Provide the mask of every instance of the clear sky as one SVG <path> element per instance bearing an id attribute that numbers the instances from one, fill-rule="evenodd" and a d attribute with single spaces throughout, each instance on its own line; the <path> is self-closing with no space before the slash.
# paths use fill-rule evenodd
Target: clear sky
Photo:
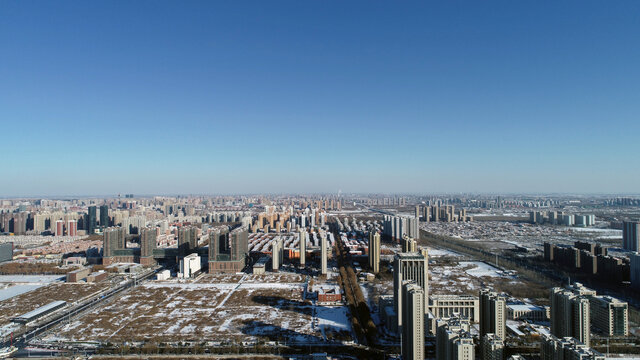
<path id="1" fill-rule="evenodd" d="M 0 131 L 2 148 L 0 186 L 1 196 L 32 195 L 287 192 L 521 192 L 565 192 L 640 193 L 640 1 L 289 1 L 4 1 L 0 1 Z"/>

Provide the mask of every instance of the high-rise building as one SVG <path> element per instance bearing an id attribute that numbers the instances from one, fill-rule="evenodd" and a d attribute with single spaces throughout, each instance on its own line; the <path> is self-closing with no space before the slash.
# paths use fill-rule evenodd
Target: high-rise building
<path id="1" fill-rule="evenodd" d="M 402 295 L 403 307 L 403 322 L 401 343 L 401 347 L 403 359 L 407 359 L 420 360 L 424 359 L 424 346 L 425 328 L 424 324 L 425 306 L 424 302 L 425 298 L 423 289 L 412 281 L 404 281 L 402 287 L 403 297 Z"/>
<path id="2" fill-rule="evenodd" d="M 62 220 L 57 220 L 55 225 L 55 236 L 64 236 L 64 221 Z"/>
<path id="3" fill-rule="evenodd" d="M 214 273 L 218 272 L 235 273 L 243 270 L 246 264 L 246 257 L 248 253 L 248 226 L 242 226 L 230 231 L 216 231 L 210 234 L 209 257 L 209 272 Z"/>
<path id="4" fill-rule="evenodd" d="M 97 211 L 96 206 L 89 206 L 88 208 L 88 212 L 85 225 L 87 232 L 87 234 L 92 234 L 94 233 L 96 228 L 97 228 Z"/>
<path id="5" fill-rule="evenodd" d="M 327 273 L 327 260 L 328 256 L 327 241 L 327 235 L 325 231 L 321 231 L 320 233 L 321 251 L 321 274 L 326 275 Z"/>
<path id="6" fill-rule="evenodd" d="M 368 250 L 369 266 L 371 270 L 376 275 L 379 271 L 381 251 L 381 238 L 380 234 L 376 231 L 372 230 L 369 235 L 369 248 Z"/>
<path id="7" fill-rule="evenodd" d="M 437 320 L 436 341 L 436 360 L 475 360 L 475 352 L 472 335 L 470 333 L 470 325 L 468 320 L 455 318 Z"/>
<path id="8" fill-rule="evenodd" d="M 640 250 L 640 222 L 636 221 L 623 221 L 623 249 L 630 251 L 639 252 Z"/>
<path id="9" fill-rule="evenodd" d="M 282 237 L 278 236 L 271 241 L 272 255 L 272 271 L 278 271 L 283 262 L 284 250 Z"/>
<path id="10" fill-rule="evenodd" d="M 631 286 L 640 291 L 640 252 L 633 253 L 629 256 L 630 260 L 630 276 Z"/>
<path id="11" fill-rule="evenodd" d="M 101 205 L 100 208 L 100 226 L 101 228 L 105 228 L 109 227 L 109 215 L 108 210 L 109 212 L 109 207 L 106 205 Z"/>
<path id="12" fill-rule="evenodd" d="M 140 263 L 143 265 L 154 265 L 155 261 L 153 257 L 153 251 L 157 246 L 157 231 L 155 227 L 148 227 L 142 229 L 140 237 L 140 247 L 141 251 L 140 256 Z"/>
<path id="13" fill-rule="evenodd" d="M 299 238 L 300 258 L 300 267 L 304 267 L 306 263 L 306 230 L 301 228 L 299 231 Z"/>
<path id="14" fill-rule="evenodd" d="M 553 288 L 551 295 L 551 333 L 558 337 L 571 337 L 575 338 L 587 346 L 590 346 L 590 302 L 586 295 L 577 294 L 571 291 L 560 288 Z"/>
<path id="15" fill-rule="evenodd" d="M 607 296 L 590 296 L 590 311 L 592 323 L 594 327 L 609 336 L 629 336 L 628 311 L 628 304 L 617 299 Z"/>
<path id="16" fill-rule="evenodd" d="M 422 302 L 425 306 L 424 312 L 428 312 L 428 298 L 428 260 L 426 254 L 416 252 L 414 253 L 400 253 L 395 255 L 394 262 L 394 300 L 395 312 L 397 316 L 398 328 L 402 332 L 402 311 L 402 285 L 404 281 L 409 280 L 413 281 L 423 289 L 424 300 Z"/>
<path id="17" fill-rule="evenodd" d="M 416 252 L 417 250 L 417 241 L 414 239 L 406 235 L 404 235 L 402 239 L 402 252 Z"/>
<path id="18" fill-rule="evenodd" d="M 480 291 L 479 301 L 480 321 L 480 338 L 482 339 L 486 334 L 491 333 L 500 339 L 505 340 L 506 338 L 506 321 L 507 315 L 506 302 L 507 300 L 505 296 L 499 294 L 486 289 Z"/>
<path id="19" fill-rule="evenodd" d="M 198 242 L 197 233 L 198 229 L 194 226 L 183 226 L 178 229 L 178 246 L 181 257 L 188 253 L 192 250 L 198 248 Z"/>
<path id="20" fill-rule="evenodd" d="M 503 360 L 503 355 L 504 343 L 502 339 L 492 333 L 487 333 L 482 339 L 482 347 L 481 345 L 482 353 L 482 360 Z"/>
<path id="21" fill-rule="evenodd" d="M 77 220 L 68 220 L 66 224 L 67 231 L 67 235 L 70 236 L 77 236 Z"/>
<path id="22" fill-rule="evenodd" d="M 123 228 L 119 227 L 114 227 L 108 228 L 103 232 L 103 263 L 105 258 L 109 258 L 114 256 L 114 250 L 121 249 L 125 249 L 125 232 Z"/>
<path id="23" fill-rule="evenodd" d="M 540 360 L 605 360 L 604 355 L 592 349 L 588 346 L 571 337 L 567 337 L 559 338 L 553 335 L 544 335 L 541 342 L 540 353 Z"/>

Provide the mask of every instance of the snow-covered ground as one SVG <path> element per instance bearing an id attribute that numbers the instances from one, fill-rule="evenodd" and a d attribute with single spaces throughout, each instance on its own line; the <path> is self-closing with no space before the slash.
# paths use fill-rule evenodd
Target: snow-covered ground
<path id="1" fill-rule="evenodd" d="M 285 339 L 290 342 L 318 342 L 353 339 L 347 306 L 328 307 L 315 305 L 303 296 L 306 284 L 301 277 L 293 277 L 291 282 L 269 282 L 272 278 L 285 276 L 281 274 L 273 275 L 269 274 L 262 277 L 243 274 L 239 276 L 215 277 L 204 277 L 196 282 L 155 281 L 146 283 L 121 296 L 115 301 L 107 303 L 89 316 L 82 317 L 60 328 L 55 337 L 48 337 L 47 340 L 79 340 L 116 341 L 124 339 L 146 339 L 159 336 L 166 341 L 178 341 L 192 339 L 216 339 L 251 342 L 259 340 Z"/>
<path id="2" fill-rule="evenodd" d="M 0 283 L 37 283 L 48 284 L 56 281 L 65 279 L 65 277 L 60 275 L 0 275 Z"/>
<path id="3" fill-rule="evenodd" d="M 34 290 L 54 282 L 64 279 L 64 276 L 56 275 L 0 275 L 0 301 L 6 300 L 11 298 Z"/>
<path id="4" fill-rule="evenodd" d="M 31 284 L 27 285 L 12 285 L 4 288 L 0 284 L 0 301 L 2 301 L 36 289 L 40 287 L 44 286 L 44 284 Z"/>
<path id="5" fill-rule="evenodd" d="M 429 257 L 452 256 L 450 257 L 462 257 L 464 256 L 460 254 L 449 250 L 443 249 L 428 248 L 428 251 Z"/>
<path id="6" fill-rule="evenodd" d="M 473 266 L 473 267 L 465 270 L 466 273 L 472 276 L 477 277 L 481 277 L 485 276 L 492 277 L 510 277 L 503 274 L 499 269 L 495 267 L 479 261 L 463 261 L 458 264 L 463 267 Z"/>

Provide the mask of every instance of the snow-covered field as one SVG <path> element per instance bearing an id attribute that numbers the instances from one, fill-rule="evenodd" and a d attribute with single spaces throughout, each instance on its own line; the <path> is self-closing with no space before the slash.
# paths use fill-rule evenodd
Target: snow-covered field
<path id="1" fill-rule="evenodd" d="M 59 275 L 0 275 L 0 283 L 35 283 L 48 284 L 60 280 L 64 280 L 66 277 Z"/>
<path id="2" fill-rule="evenodd" d="M 12 285 L 8 284 L 4 288 L 3 285 L 0 285 L 0 301 L 6 300 L 24 293 L 26 293 L 45 285 L 40 284 L 18 285 Z"/>
<path id="3" fill-rule="evenodd" d="M 449 250 L 443 249 L 428 248 L 428 251 L 429 257 L 438 257 L 445 256 L 458 257 L 462 257 L 464 256 L 460 254 Z"/>
<path id="4" fill-rule="evenodd" d="M 56 275 L 0 275 L 0 301 L 6 300 L 19 295 L 32 291 L 49 284 L 64 279 L 64 276 Z"/>
<path id="5" fill-rule="evenodd" d="M 464 268 L 468 268 L 464 270 L 468 274 L 475 277 L 481 277 L 485 276 L 492 277 L 507 277 L 500 270 L 495 267 L 480 261 L 463 261 L 458 265 Z"/>
<path id="6" fill-rule="evenodd" d="M 272 282 L 269 277 L 260 278 L 250 275 L 227 277 L 228 282 L 220 282 L 218 278 L 207 275 L 204 283 L 202 278 L 190 283 L 166 282 L 149 282 L 135 288 L 92 313 L 65 325 L 46 339 L 51 340 L 141 341 L 153 339 L 159 341 L 211 340 L 220 341 L 273 341 L 286 339 L 290 342 L 322 342 L 330 340 L 352 340 L 347 306 L 329 307 L 318 306 L 303 298 L 306 284 L 301 277 L 291 277 L 290 282 Z M 274 274 L 284 280 L 282 274 Z"/>

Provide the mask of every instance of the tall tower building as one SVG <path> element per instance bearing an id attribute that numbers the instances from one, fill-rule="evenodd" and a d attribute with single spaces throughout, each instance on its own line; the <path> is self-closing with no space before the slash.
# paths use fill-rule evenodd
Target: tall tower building
<path id="1" fill-rule="evenodd" d="M 77 236 L 77 220 L 68 220 L 66 224 L 67 230 L 67 235 L 70 236 Z"/>
<path id="2" fill-rule="evenodd" d="M 86 227 L 87 233 L 88 234 L 92 234 L 94 233 L 96 228 L 97 228 L 97 213 L 96 206 L 89 206 L 88 209 L 87 219 L 85 227 Z"/>
<path id="3" fill-rule="evenodd" d="M 479 301 L 480 319 L 480 338 L 482 339 L 486 334 L 491 333 L 500 339 L 505 340 L 506 338 L 506 319 L 507 315 L 506 306 L 506 297 L 486 289 L 480 291 Z"/>
<path id="4" fill-rule="evenodd" d="M 623 248 L 629 251 L 640 252 L 640 223 L 636 221 L 624 221 L 623 224 Z"/>
<path id="5" fill-rule="evenodd" d="M 103 263 L 109 263 L 104 258 L 109 258 L 114 256 L 113 251 L 119 249 L 125 249 L 125 230 L 120 227 L 111 227 L 113 228 L 108 228 L 103 232 Z"/>
<path id="6" fill-rule="evenodd" d="M 403 322 L 401 343 L 401 347 L 403 359 L 407 359 L 420 360 L 424 359 L 424 339 L 425 335 L 424 318 L 425 313 L 424 294 L 423 289 L 412 281 L 404 281 L 402 287 L 403 297 L 402 295 L 403 307 Z"/>
<path id="7" fill-rule="evenodd" d="M 304 267 L 306 263 L 306 230 L 300 228 L 299 233 L 299 238 L 300 258 L 300 267 Z"/>
<path id="8" fill-rule="evenodd" d="M 64 234 L 64 221 L 62 220 L 57 220 L 56 223 L 55 232 L 55 236 L 63 236 Z"/>
<path id="9" fill-rule="evenodd" d="M 402 252 L 416 252 L 417 250 L 417 241 L 413 238 L 409 236 L 405 235 L 404 235 L 402 239 Z"/>
<path id="10" fill-rule="evenodd" d="M 321 274 L 326 275 L 327 273 L 327 259 L 328 255 L 327 242 L 327 236 L 325 231 L 321 231 L 320 233 L 321 251 Z"/>
<path id="11" fill-rule="evenodd" d="M 101 205 L 100 208 L 100 227 L 105 228 L 109 226 L 109 215 L 108 210 L 109 212 L 109 207 L 106 205 Z"/>
<path id="12" fill-rule="evenodd" d="M 278 271 L 281 265 L 282 265 L 284 253 L 282 237 L 278 236 L 271 241 L 272 253 L 272 269 L 274 272 Z"/>
<path id="13" fill-rule="evenodd" d="M 551 333 L 558 337 L 573 337 L 585 345 L 590 347 L 590 303 L 587 297 L 561 288 L 553 288 L 551 295 Z"/>
<path id="14" fill-rule="evenodd" d="M 415 252 L 413 253 L 400 253 L 395 255 L 394 262 L 394 303 L 398 324 L 398 328 L 402 331 L 403 310 L 402 307 L 402 285 L 404 281 L 409 280 L 414 281 L 416 285 L 420 286 L 423 290 L 423 294 L 424 298 L 422 303 L 425 307 L 424 312 L 428 312 L 428 270 L 427 257 L 420 253 Z"/>
<path id="15" fill-rule="evenodd" d="M 381 244 L 380 245 L 381 239 L 380 235 L 377 231 L 373 230 L 369 234 L 369 251 L 368 255 L 369 261 L 369 265 L 372 272 L 376 274 L 379 272 Z"/>
<path id="16" fill-rule="evenodd" d="M 178 246 L 181 257 L 182 256 L 189 254 L 190 251 L 198 247 L 197 228 L 193 226 L 182 226 L 178 231 Z"/>
<path id="17" fill-rule="evenodd" d="M 631 286 L 637 290 L 640 290 L 640 253 L 637 252 L 629 255 L 630 263 L 630 274 Z"/>
<path id="18" fill-rule="evenodd" d="M 140 263 L 143 265 L 154 265 L 155 261 L 153 257 L 153 251 L 157 246 L 157 232 L 156 228 L 147 227 L 142 229 L 140 237 L 140 250 L 141 248 Z"/>

